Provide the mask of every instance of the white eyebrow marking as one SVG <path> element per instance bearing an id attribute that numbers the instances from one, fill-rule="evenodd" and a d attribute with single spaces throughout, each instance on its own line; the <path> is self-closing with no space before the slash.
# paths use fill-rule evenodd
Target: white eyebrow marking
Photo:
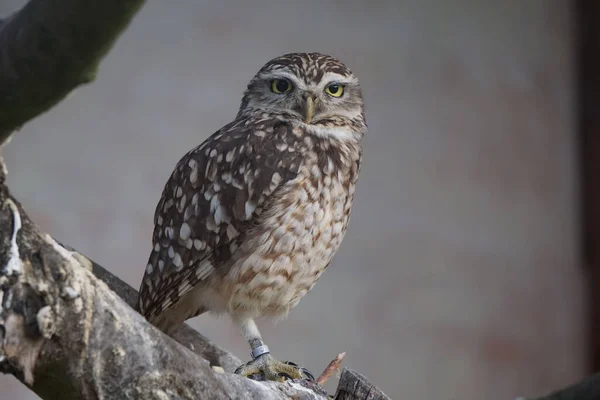
<path id="1" fill-rule="evenodd" d="M 320 82 L 319 81 L 319 86 L 324 86 L 332 82 L 337 82 L 343 84 L 357 84 L 358 82 L 357 78 L 353 76 L 345 76 L 332 72 L 326 72 L 323 76 Z"/>
<path id="2" fill-rule="evenodd" d="M 284 78 L 288 79 L 293 83 L 296 88 L 302 89 L 306 89 L 306 85 L 303 81 L 299 80 L 297 76 L 289 72 L 285 71 L 277 71 L 273 72 L 264 73 L 260 75 L 260 79 L 267 80 L 280 78 Z"/>

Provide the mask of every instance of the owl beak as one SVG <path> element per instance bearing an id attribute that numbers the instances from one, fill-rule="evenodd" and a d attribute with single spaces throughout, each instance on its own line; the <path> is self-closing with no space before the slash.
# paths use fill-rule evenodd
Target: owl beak
<path id="1" fill-rule="evenodd" d="M 308 96 L 306 99 L 305 108 L 305 121 L 308 125 L 310 123 L 314 115 L 315 108 L 314 105 L 314 101 L 312 96 Z"/>

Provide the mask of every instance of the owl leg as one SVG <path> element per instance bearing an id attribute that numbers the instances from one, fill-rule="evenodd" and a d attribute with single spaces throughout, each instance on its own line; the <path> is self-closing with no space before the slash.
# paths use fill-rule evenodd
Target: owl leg
<path id="1" fill-rule="evenodd" d="M 263 341 L 259 331 L 253 319 L 249 318 L 245 318 L 236 320 L 241 327 L 244 336 L 250 345 L 251 349 L 252 360 L 236 369 L 235 373 L 256 380 L 267 380 L 284 382 L 287 379 L 303 379 L 314 380 L 314 376 L 306 369 L 290 362 L 281 362 L 272 357 L 268 348 Z"/>

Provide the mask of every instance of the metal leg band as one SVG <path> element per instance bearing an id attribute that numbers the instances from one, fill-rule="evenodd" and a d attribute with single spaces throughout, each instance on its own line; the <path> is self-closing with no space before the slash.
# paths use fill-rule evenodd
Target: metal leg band
<path id="1" fill-rule="evenodd" d="M 253 359 L 256 359 L 261 356 L 265 354 L 269 354 L 271 352 L 270 351 L 267 345 L 260 345 L 253 349 L 252 350 L 251 355 Z"/>

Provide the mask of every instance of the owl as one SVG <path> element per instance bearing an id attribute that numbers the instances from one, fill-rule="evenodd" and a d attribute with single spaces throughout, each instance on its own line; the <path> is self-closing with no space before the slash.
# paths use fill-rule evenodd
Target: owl
<path id="1" fill-rule="evenodd" d="M 154 214 L 153 245 L 139 291 L 137 309 L 150 323 L 170 335 L 188 319 L 206 312 L 229 315 L 239 326 L 250 346 L 252 360 L 236 369 L 237 374 L 271 380 L 310 378 L 309 372 L 293 363 L 278 361 L 272 356 L 255 323 L 257 317 L 284 317 L 315 284 L 330 263 L 341 243 L 348 226 L 362 154 L 361 140 L 367 130 L 362 95 L 357 78 L 343 63 L 330 56 L 317 53 L 291 53 L 269 60 L 247 84 L 236 118 L 183 156 L 167 181 Z"/>

